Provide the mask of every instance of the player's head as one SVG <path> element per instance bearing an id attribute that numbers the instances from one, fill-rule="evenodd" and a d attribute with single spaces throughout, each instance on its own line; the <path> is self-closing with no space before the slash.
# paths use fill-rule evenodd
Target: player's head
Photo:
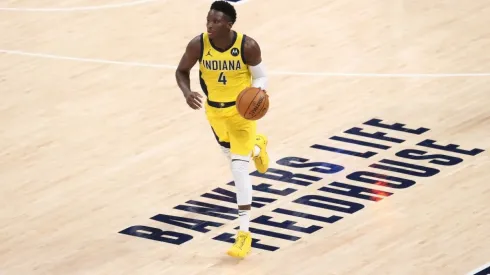
<path id="1" fill-rule="evenodd" d="M 207 16 L 207 30 L 210 38 L 223 36 L 228 34 L 236 20 L 237 15 L 235 9 L 233 5 L 226 1 L 214 1 L 211 6 Z"/>

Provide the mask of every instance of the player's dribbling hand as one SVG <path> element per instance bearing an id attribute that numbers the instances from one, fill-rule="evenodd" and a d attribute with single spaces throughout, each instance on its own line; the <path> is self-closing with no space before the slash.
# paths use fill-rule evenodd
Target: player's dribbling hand
<path id="1" fill-rule="evenodd" d="M 196 92 L 190 92 L 186 97 L 186 101 L 187 103 L 191 108 L 196 110 L 201 108 L 202 104 L 201 97 L 202 99 L 202 95 Z"/>

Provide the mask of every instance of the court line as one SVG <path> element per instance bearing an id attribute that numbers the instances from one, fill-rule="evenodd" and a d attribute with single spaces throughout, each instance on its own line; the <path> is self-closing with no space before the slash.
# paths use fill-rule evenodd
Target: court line
<path id="1" fill-rule="evenodd" d="M 33 53 L 14 50 L 4 50 L 0 49 L 0 53 L 16 55 L 35 57 L 51 59 L 66 60 L 82 62 L 90 63 L 109 64 L 118 65 L 122 65 L 136 67 L 145 67 L 165 69 L 175 69 L 176 66 L 160 64 L 156 64 L 136 62 L 131 62 L 110 60 L 100 59 L 87 58 L 83 58 L 64 56 L 50 54 L 38 53 Z"/>
<path id="2" fill-rule="evenodd" d="M 58 12 L 79 11 L 96 10 L 109 9 L 133 6 L 144 4 L 152 2 L 161 1 L 159 0 L 138 0 L 136 1 L 126 2 L 122 3 L 110 4 L 95 6 L 74 7 L 58 8 L 16 8 L 0 7 L 0 11 L 10 11 L 31 12 Z"/>
<path id="3" fill-rule="evenodd" d="M 306 72 L 284 71 L 271 71 L 268 73 L 272 75 L 295 76 L 309 76 L 332 77 L 355 77 L 378 78 L 432 78 L 455 77 L 489 77 L 490 73 L 346 73 L 324 72 Z M 0 53 L 6 54 L 26 56 L 60 60 L 67 60 L 80 62 L 104 64 L 119 65 L 138 67 L 165 69 L 176 69 L 176 65 L 172 65 L 151 63 L 135 62 L 88 58 L 64 56 L 51 54 L 26 52 L 15 50 L 6 50 L 0 49 Z"/>

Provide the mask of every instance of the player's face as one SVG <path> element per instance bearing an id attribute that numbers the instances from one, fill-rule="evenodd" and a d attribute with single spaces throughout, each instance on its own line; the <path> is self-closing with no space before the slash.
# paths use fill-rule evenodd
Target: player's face
<path id="1" fill-rule="evenodd" d="M 224 36 L 228 34 L 231 28 L 231 22 L 228 21 L 226 15 L 225 15 L 221 12 L 213 10 L 212 10 L 208 13 L 207 20 L 207 25 L 206 23 L 208 35 L 211 38 L 220 37 Z"/>

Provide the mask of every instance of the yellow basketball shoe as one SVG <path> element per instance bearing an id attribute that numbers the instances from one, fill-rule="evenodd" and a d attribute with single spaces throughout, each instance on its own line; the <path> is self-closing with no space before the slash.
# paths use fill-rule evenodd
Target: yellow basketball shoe
<path id="1" fill-rule="evenodd" d="M 233 257 L 242 259 L 244 258 L 250 253 L 251 249 L 252 238 L 250 232 L 240 231 L 238 231 L 235 241 L 235 242 L 231 248 L 227 251 L 227 254 Z"/>
<path id="2" fill-rule="evenodd" d="M 257 134 L 256 137 L 256 144 L 260 149 L 260 151 L 257 156 L 254 149 L 253 159 L 255 164 L 256 169 L 261 173 L 266 173 L 268 169 L 269 165 L 269 157 L 267 152 L 266 149 L 268 141 L 266 136 L 265 135 Z"/>

